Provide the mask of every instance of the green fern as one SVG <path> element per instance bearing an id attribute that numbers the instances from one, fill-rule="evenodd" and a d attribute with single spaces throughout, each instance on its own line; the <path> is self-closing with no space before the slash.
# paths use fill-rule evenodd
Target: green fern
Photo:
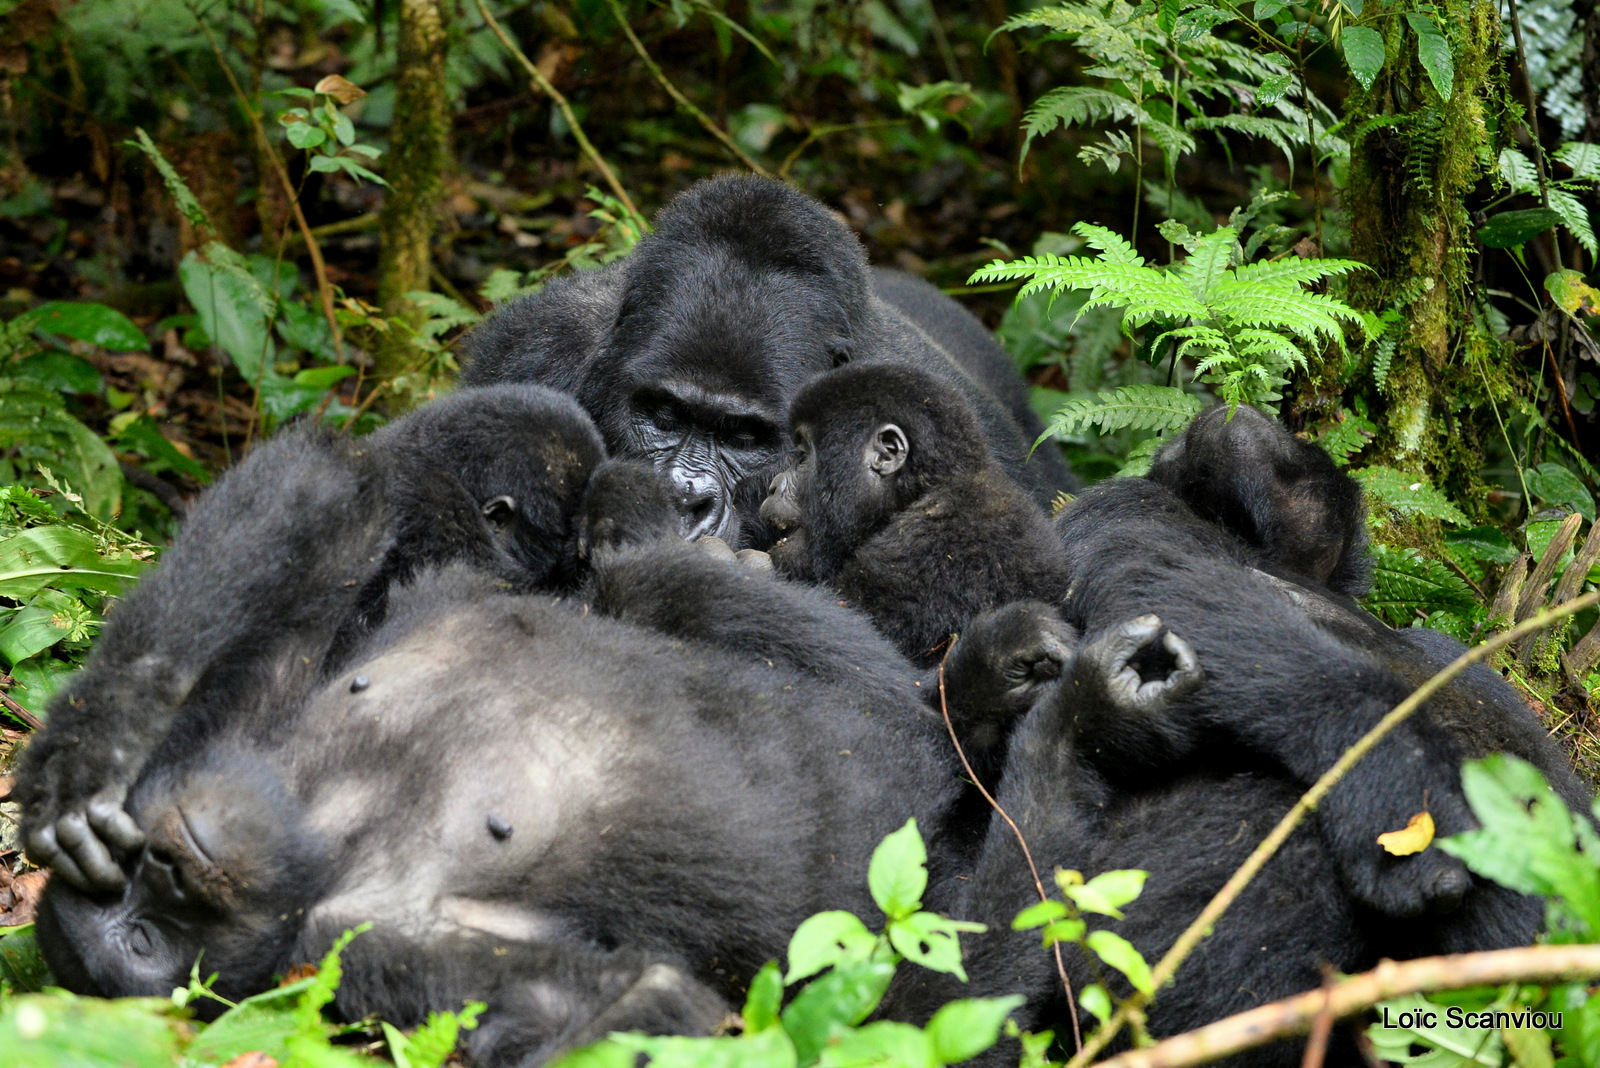
<path id="1" fill-rule="evenodd" d="M 1474 612 L 1482 612 L 1482 607 L 1468 584 L 1442 564 L 1424 557 L 1415 548 L 1395 548 L 1379 544 L 1373 546 L 1373 589 L 1362 602 L 1367 609 L 1392 625 L 1405 626 L 1416 620 L 1452 617 L 1464 621 L 1472 620 Z"/>
<path id="2" fill-rule="evenodd" d="M 1146 385 L 1129 385 L 1098 393 L 1096 398 L 1073 398 L 1054 414 L 1039 441 L 1043 442 L 1052 436 L 1068 436 L 1095 426 L 1102 435 L 1122 430 L 1153 431 L 1174 431 L 1184 428 L 1205 406 L 1203 400 L 1174 387 Z"/>
<path id="3" fill-rule="evenodd" d="M 1231 265 L 1241 254 L 1235 229 L 1228 226 L 1195 238 L 1190 256 L 1165 270 L 1147 265 L 1126 240 L 1106 228 L 1079 222 L 1073 229 L 1100 256 L 1029 256 L 1010 262 L 996 261 L 974 273 L 968 283 L 1026 280 L 1017 299 L 1039 291 L 1090 290 L 1081 311 L 1099 307 L 1120 308 L 1125 333 L 1157 322 L 1170 325 L 1145 344 L 1152 351 L 1165 342 L 1175 342 L 1177 357 L 1195 357 L 1197 378 L 1214 385 L 1229 404 L 1275 401 L 1290 369 L 1307 364 L 1301 346 L 1344 345 L 1343 328 L 1348 323 L 1364 333 L 1369 328 L 1363 316 L 1334 297 L 1306 291 L 1305 285 L 1363 268 L 1358 262 L 1334 259 L 1295 259 Z"/>
<path id="4" fill-rule="evenodd" d="M 1369 497 L 1405 516 L 1417 516 L 1436 519 L 1462 526 L 1468 526 L 1469 520 L 1444 494 L 1420 477 L 1380 465 L 1376 465 L 1350 472 L 1359 480 Z"/>
<path id="5" fill-rule="evenodd" d="M 1353 455 L 1363 450 L 1375 433 L 1377 428 L 1371 421 L 1355 413 L 1341 411 L 1339 420 L 1317 438 L 1317 442 L 1339 466 L 1346 466 Z"/>

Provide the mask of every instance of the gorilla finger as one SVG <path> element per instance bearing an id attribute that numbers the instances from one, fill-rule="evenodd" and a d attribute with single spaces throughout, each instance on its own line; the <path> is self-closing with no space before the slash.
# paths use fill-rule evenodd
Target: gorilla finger
<path id="1" fill-rule="evenodd" d="M 1163 649 L 1173 657 L 1175 667 L 1166 680 L 1168 698 L 1180 696 L 1193 690 L 1204 680 L 1205 674 L 1199 663 L 1197 654 L 1189 643 L 1171 631 L 1167 631 L 1162 640 Z"/>
<path id="2" fill-rule="evenodd" d="M 714 536 L 704 536 L 696 540 L 695 545 L 710 556 L 717 559 L 730 560 L 736 559 L 734 552 L 723 540 Z"/>
<path id="3" fill-rule="evenodd" d="M 88 808 L 89 824 L 103 840 L 126 852 L 131 852 L 143 846 L 145 835 L 120 803 L 107 799 L 92 802 Z"/>
<path id="4" fill-rule="evenodd" d="M 118 889 L 126 882 L 123 873 L 105 845 L 90 827 L 87 819 L 82 812 L 71 812 L 57 820 L 57 839 L 95 889 Z"/>
<path id="5" fill-rule="evenodd" d="M 769 554 L 763 551 L 749 548 L 740 550 L 733 555 L 743 565 L 753 571 L 764 573 L 774 573 L 774 567 Z"/>
<path id="6" fill-rule="evenodd" d="M 33 834 L 28 840 L 28 856 L 34 863 L 51 871 L 53 875 L 84 891 L 93 891 L 95 887 L 66 852 L 59 847 L 54 826 L 46 826 Z"/>

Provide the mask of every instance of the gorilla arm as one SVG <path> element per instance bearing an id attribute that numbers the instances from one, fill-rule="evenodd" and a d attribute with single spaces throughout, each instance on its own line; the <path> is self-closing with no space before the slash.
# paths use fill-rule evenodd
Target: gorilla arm
<path id="1" fill-rule="evenodd" d="M 142 836 L 122 808 L 123 798 L 151 752 L 162 742 L 186 698 L 205 679 L 212 686 L 291 643 L 316 665 L 384 552 L 385 514 L 377 465 L 343 438 L 295 430 L 266 443 L 206 493 L 158 567 L 112 609 L 104 633 L 87 665 L 52 703 L 49 727 L 25 749 L 15 796 L 25 805 L 24 838 L 31 858 L 77 886 L 116 889 L 125 879 L 115 856 L 139 845 Z"/>

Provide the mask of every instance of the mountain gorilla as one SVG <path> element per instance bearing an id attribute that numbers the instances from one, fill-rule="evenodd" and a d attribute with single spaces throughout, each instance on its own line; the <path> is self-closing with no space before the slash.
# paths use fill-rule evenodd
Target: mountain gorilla
<path id="1" fill-rule="evenodd" d="M 25 749 L 17 796 L 28 808 L 24 837 L 33 858 L 82 888 L 116 889 L 125 879 L 113 856 L 138 845 L 140 835 L 121 806 L 122 798 L 190 692 L 210 675 L 229 678 L 239 651 L 278 646 L 284 629 L 310 625 L 329 633 L 323 673 L 333 672 L 366 632 L 383 621 L 389 590 L 423 568 L 456 561 L 471 564 L 512 589 L 563 589 L 576 585 L 574 518 L 591 469 L 604 457 L 599 435 L 574 400 L 541 386 L 509 385 L 459 393 L 412 413 L 359 443 L 314 430 L 294 429 L 261 446 L 202 498 L 158 568 L 112 610 L 92 658 L 51 705 L 51 728 Z M 321 538 L 362 546 L 367 554 L 339 552 Z"/>
<path id="2" fill-rule="evenodd" d="M 786 449 L 788 403 L 803 383 L 844 362 L 884 362 L 919 367 L 959 390 L 977 410 L 986 443 L 1008 471 L 1043 502 L 1074 483 L 1057 450 L 1047 446 L 1028 458 L 1028 444 L 1043 430 L 1008 357 L 969 314 L 925 282 L 896 273 L 869 271 L 859 240 L 821 204 L 780 182 L 752 177 L 724 177 L 694 185 L 659 212 L 655 229 L 631 254 L 600 271 L 549 283 L 541 292 L 505 305 L 464 339 L 464 383 L 536 382 L 574 394 L 595 419 L 613 455 L 646 459 L 668 475 L 675 489 L 685 537 L 716 536 L 737 547 L 763 547 L 769 539 L 757 514 L 764 490 Z"/>
<path id="3" fill-rule="evenodd" d="M 1251 409 L 1209 412 L 1159 455 L 1149 478 L 1119 479 L 1090 488 L 1062 511 L 1055 542 L 1039 509 L 988 463 L 961 397 L 931 378 L 901 368 L 850 367 L 823 376 L 798 394 L 792 412 L 797 466 L 776 476 L 763 512 L 788 535 L 770 551 L 778 570 L 829 581 L 911 653 L 928 659 L 930 643 L 962 630 L 948 667 L 993 680 L 949 704 L 979 755 L 1003 742 L 1009 720 L 1033 707 L 1028 745 L 993 755 L 1032 829 L 1074 868 L 1098 857 L 1163 873 L 1190 870 L 1235 844 L 1241 816 L 1276 815 L 1433 669 L 1418 663 L 1419 644 L 1379 624 L 1349 600 L 1364 577 L 1361 493 L 1324 454 Z M 1453 914 L 1410 924 L 1408 950 L 1451 950 L 1527 943 L 1539 925 L 1540 905 L 1496 886 L 1476 885 L 1458 861 L 1436 850 L 1398 859 L 1375 843 L 1427 804 L 1444 834 L 1474 826 L 1458 781 L 1461 760 L 1503 749 L 1532 760 L 1575 807 L 1584 794 L 1564 759 L 1508 685 L 1486 669 L 1449 687 L 1358 764 L 1322 805 L 1318 818 L 1323 845 L 1295 862 L 1337 873 L 1340 907 L 1405 918 L 1466 904 Z M 992 832 L 996 872 L 970 881 L 969 913 L 992 920 L 1026 905 L 1031 886 L 999 823 Z M 1078 635 L 1117 652 L 1119 702 L 1084 701 L 1074 691 Z M 1249 989 L 1290 991 L 1316 982 L 1315 962 L 1304 956 Z M 1165 950 L 1189 911 L 1154 906 L 1145 953 Z M 1359 944 L 1328 930 L 1334 964 L 1361 958 Z M 1201 1022 L 1163 999 L 1163 1031 Z M 1229 977 L 1250 969 L 1228 959 L 1224 940 L 1216 968 Z M 1215 891 L 1231 866 L 1182 892 Z M 1389 931 L 1381 948 L 1392 955 L 1399 944 Z"/>

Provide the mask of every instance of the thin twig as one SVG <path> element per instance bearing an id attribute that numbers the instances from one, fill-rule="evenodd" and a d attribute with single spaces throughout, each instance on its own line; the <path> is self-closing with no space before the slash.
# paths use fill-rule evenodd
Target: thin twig
<path id="1" fill-rule="evenodd" d="M 639 218 L 643 217 L 615 174 L 587 136 L 567 100 L 529 59 L 521 49 L 509 36 L 490 12 L 483 0 L 476 0 L 477 8 L 487 24 L 504 46 L 524 68 L 536 88 L 551 100 L 559 110 L 583 153 L 600 172 L 612 192 L 631 214 Z"/>
<path id="2" fill-rule="evenodd" d="M 1041 902 L 1049 900 L 1025 837 L 1015 822 L 979 779 L 967 758 L 957 736 L 948 710 L 946 694 L 945 666 L 955 642 L 951 642 L 946 648 L 939 665 L 939 691 L 941 711 L 948 733 L 967 776 L 988 803 L 1007 823 L 1017 840 L 1027 863 Z M 1066 995 L 1068 1011 L 1072 1024 L 1075 1047 L 1081 1054 L 1083 1042 L 1073 990 L 1065 968 L 1059 941 L 1052 943 L 1056 967 Z"/>
<path id="3" fill-rule="evenodd" d="M 1585 980 L 1600 976 L 1600 945 L 1539 945 L 1492 951 L 1422 958 L 1399 963 L 1386 959 L 1371 971 L 1352 976 L 1333 987 L 1320 989 L 1270 1003 L 1168 1039 L 1152 1047 L 1129 1051 L 1102 1063 L 1097 1068 L 1189 1068 L 1273 1041 L 1305 1033 L 1325 1012 L 1331 1017 L 1345 1017 L 1370 1008 L 1381 1002 L 1407 995 L 1512 982 L 1547 984 Z"/>
<path id="4" fill-rule="evenodd" d="M 1517 0 L 1508 0 L 1510 17 L 1519 64 L 1523 73 L 1528 110 L 1526 114 L 1524 124 L 1532 144 L 1542 207 L 1549 208 L 1548 182 L 1543 151 L 1537 128 L 1537 104 L 1525 50 Z"/>
<path id="5" fill-rule="evenodd" d="M 678 107 L 691 116 L 696 122 L 751 171 L 764 177 L 773 177 L 770 172 L 746 153 L 729 135 L 680 91 L 655 62 L 633 30 L 626 16 L 617 0 L 607 0 L 612 13 L 635 51 L 656 81 L 676 103 Z"/>
<path id="6" fill-rule="evenodd" d="M 45 725 L 41 720 L 8 695 L 0 693 L 0 704 L 19 721 L 34 731 L 43 730 Z"/>
<path id="7" fill-rule="evenodd" d="M 1345 775 L 1390 732 L 1419 709 L 1432 696 L 1473 664 L 1556 621 L 1600 602 L 1599 590 L 1545 611 L 1467 651 L 1427 681 L 1391 711 L 1350 748 L 1303 795 L 1188 926 L 1152 970 L 1151 991 L 1157 991 L 1170 980 L 1178 968 L 1297 827 Z M 1082 1050 L 1068 1062 L 1066 1068 L 1083 1068 L 1114 1038 L 1133 1011 L 1141 1010 L 1152 995 L 1136 991 L 1121 1004 L 1112 1018 L 1087 1039 Z"/>
<path id="8" fill-rule="evenodd" d="M 1332 996 L 1336 983 L 1336 978 L 1332 969 L 1324 966 L 1325 973 L 1324 982 L 1321 990 L 1323 1003 L 1312 1024 L 1302 1062 L 1302 1068 L 1323 1068 L 1327 1046 L 1331 1033 L 1334 1018 Z"/>
<path id="9" fill-rule="evenodd" d="M 210 27 L 191 4 L 189 11 L 205 37 L 249 122 L 287 198 L 298 229 L 307 247 L 307 252 L 311 260 L 324 316 L 328 322 L 340 365 L 346 362 L 342 331 L 336 317 L 333 300 L 333 289 L 320 248 L 301 207 L 294 185 L 282 160 L 268 138 L 259 113 L 254 108 L 235 75 Z"/>

